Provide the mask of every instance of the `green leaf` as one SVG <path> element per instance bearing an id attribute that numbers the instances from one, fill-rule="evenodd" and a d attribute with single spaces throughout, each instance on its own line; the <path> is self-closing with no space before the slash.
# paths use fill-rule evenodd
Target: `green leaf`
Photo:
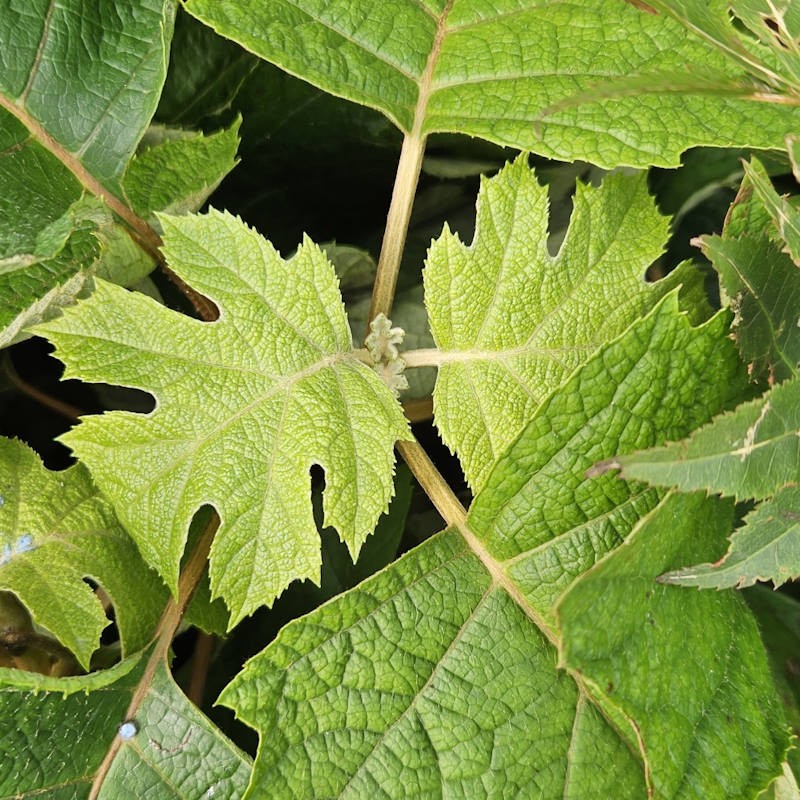
<path id="1" fill-rule="evenodd" d="M 393 442 L 409 435 L 400 407 L 374 372 L 356 359 L 333 268 L 322 252 L 307 239 L 287 263 L 270 244 L 236 218 L 213 210 L 207 216 L 163 218 L 166 261 L 179 276 L 218 305 L 221 318 L 206 324 L 165 309 L 149 299 L 101 282 L 92 297 L 37 330 L 52 340 L 71 377 L 136 387 L 155 396 L 158 408 L 149 415 L 118 412 L 87 418 L 63 439 L 85 460 L 149 563 L 156 567 L 173 591 L 190 521 L 198 507 L 211 503 L 223 520 L 212 547 L 210 574 L 213 595 L 223 597 L 232 612 L 232 624 L 274 598 L 294 579 L 319 580 L 319 539 L 311 510 L 308 468 L 317 463 L 326 471 L 325 516 L 355 557 L 392 495 Z"/>
<path id="2" fill-rule="evenodd" d="M 797 335 L 800 303 L 800 271 L 770 234 L 771 221 L 763 214 L 763 207 L 740 194 L 722 236 L 705 236 L 701 238 L 702 251 L 713 262 L 735 313 L 733 332 L 743 358 L 748 363 L 753 378 L 779 381 L 800 374 L 800 339 Z"/>
<path id="3" fill-rule="evenodd" d="M 786 249 L 796 265 L 800 266 L 800 212 L 785 199 L 779 196 L 772 186 L 767 173 L 763 166 L 755 158 L 749 164 L 745 162 L 744 166 L 745 172 L 757 196 L 769 213 L 777 229 L 779 243 L 785 243 Z"/>
<path id="4" fill-rule="evenodd" d="M 140 217 L 149 218 L 155 211 L 179 214 L 197 211 L 222 180 L 237 165 L 236 154 L 239 141 L 238 134 L 241 121 L 237 118 L 230 127 L 210 135 L 182 133 L 176 138 L 166 138 L 135 156 L 128 166 L 124 179 L 124 192 L 130 206 Z"/>
<path id="5" fill-rule="evenodd" d="M 620 481 L 610 474 L 595 477 L 590 467 L 606 453 L 625 452 L 687 434 L 737 397 L 745 381 L 732 344 L 726 339 L 727 315 L 721 312 L 699 328 L 693 328 L 678 310 L 676 292 L 671 293 L 646 317 L 593 357 L 540 406 L 536 414 L 499 460 L 470 509 L 469 522 L 494 557 L 502 561 L 515 583 L 539 615 L 549 619 L 554 603 L 574 579 L 623 541 L 637 521 L 658 503 L 660 494 L 639 483 Z M 719 380 L 707 380 L 711 373 Z"/>
<path id="6" fill-rule="evenodd" d="M 71 206 L 78 201 L 85 186 L 109 195 L 118 195 L 123 172 L 153 114 L 164 78 L 175 5 L 174 0 L 133 0 L 129 2 L 108 2 L 90 9 L 80 0 L 57 3 L 41 0 L 22 6 L 10 0 L 0 0 L 0 215 L 5 221 L 0 236 L 0 347 L 18 339 L 23 328 L 50 317 L 79 294 L 99 256 L 96 243 L 76 217 L 75 238 L 45 259 L 37 252 L 37 242 L 48 226 L 70 218 Z"/>
<path id="7" fill-rule="evenodd" d="M 644 795 L 644 782 L 635 758 L 596 710 L 584 702 L 573 680 L 555 669 L 556 653 L 503 588 L 496 585 L 456 531 L 440 533 L 372 579 L 307 616 L 284 627 L 273 644 L 247 665 L 221 695 L 220 702 L 236 709 L 237 716 L 260 732 L 261 739 L 247 798 L 338 797 L 492 797 L 522 795 L 535 785 L 543 796 L 562 796 L 570 785 L 587 792 L 590 785 L 602 796 L 637 799 Z"/>
<path id="8" fill-rule="evenodd" d="M 0 757 L 4 766 L 0 774 L 0 796 L 24 799 L 31 798 L 85 798 L 110 745 L 116 741 L 120 744 L 98 796 L 102 800 L 115 798 L 148 796 L 165 800 L 184 798 L 222 798 L 236 800 L 242 796 L 250 770 L 250 760 L 219 732 L 182 694 L 162 662 L 146 680 L 145 691 L 133 720 L 126 720 L 126 711 L 142 681 L 148 660 L 139 653 L 110 669 L 81 678 L 53 679 L 13 670 L 0 670 Z"/>
<path id="9" fill-rule="evenodd" d="M 264 59 L 332 93 L 381 110 L 404 131 L 421 135 L 434 132 L 461 132 L 564 160 L 584 159 L 602 165 L 677 165 L 680 152 L 693 144 L 781 146 L 783 136 L 792 130 L 793 111 L 710 94 L 654 95 L 645 91 L 632 97 L 601 99 L 542 118 L 542 113 L 564 99 L 639 72 L 717 72 L 739 77 L 724 56 L 689 36 L 674 19 L 642 12 L 617 0 L 602 0 L 589 4 L 535 0 L 499 6 L 483 0 L 397 0 L 377 2 L 373 0 L 274 0 L 267 5 L 253 0 L 187 0 L 186 10 Z"/>
<path id="10" fill-rule="evenodd" d="M 27 252 L 16 252 L 0 260 L 0 348 L 26 337 L 24 329 L 58 315 L 61 308 L 74 302 L 76 298 L 90 286 L 89 277 L 102 256 L 104 250 L 101 239 L 108 236 L 113 228 L 110 215 L 97 200 L 80 196 L 63 215 L 40 230 Z"/>
<path id="11" fill-rule="evenodd" d="M 663 486 L 676 486 L 685 491 L 702 488 L 739 498 L 766 498 L 787 485 L 800 482 L 800 379 L 795 379 L 776 386 L 760 398 L 740 405 L 733 411 L 722 414 L 684 440 L 653 449 L 611 459 L 607 466 L 621 469 L 623 476 Z"/>
<path id="12" fill-rule="evenodd" d="M 774 497 L 757 505 L 755 509 L 745 517 L 744 526 L 735 531 L 731 538 L 730 549 L 721 561 L 680 569 L 660 577 L 663 582 L 701 588 L 746 587 L 758 581 L 773 581 L 776 586 L 800 576 L 800 487 L 790 486 L 777 493 Z"/>
<path id="13" fill-rule="evenodd" d="M 58 3 L 39 0 L 22 8 L 12 0 L 4 0 L 0 6 L 0 106 L 20 120 L 40 142 L 42 130 L 54 142 L 49 148 L 60 150 L 113 191 L 117 191 L 122 174 L 154 112 L 165 76 L 167 57 L 175 11 L 175 0 L 128 0 L 87 7 L 82 0 L 68 0 Z"/>
<path id="14" fill-rule="evenodd" d="M 645 174 L 608 176 L 600 189 L 578 184 L 570 228 L 556 257 L 548 254 L 548 189 L 539 185 L 522 157 L 493 178 L 483 181 L 478 199 L 476 232 L 472 245 L 466 246 L 447 228 L 430 248 L 424 273 L 426 302 L 435 341 L 442 352 L 438 356 L 440 367 L 434 394 L 435 420 L 445 442 L 457 453 L 470 485 L 478 491 L 485 483 L 490 468 L 548 394 L 602 345 L 614 338 L 680 280 L 698 281 L 687 269 L 659 284 L 645 283 L 646 268 L 661 255 L 668 235 L 668 220 L 659 214 L 647 192 Z"/>
<path id="15" fill-rule="evenodd" d="M 30 610 L 35 622 L 47 629 L 76 655 L 82 666 L 88 670 L 91 655 L 98 646 L 101 632 L 109 624 L 100 601 L 83 578 L 91 578 L 101 585 L 113 602 L 124 653 L 129 653 L 141 648 L 150 641 L 168 593 L 156 576 L 143 562 L 132 541 L 120 525 L 107 501 L 98 493 L 84 467 L 79 464 L 59 473 L 47 470 L 34 452 L 17 440 L 0 438 L 0 589 L 12 590 Z"/>
<path id="16" fill-rule="evenodd" d="M 611 452 L 640 440 L 663 437 L 672 425 L 688 428 L 726 401 L 725 393 L 744 380 L 733 345 L 727 338 L 724 312 L 697 329 L 679 312 L 674 292 L 648 316 L 598 353 L 549 398 L 497 466 L 487 487 L 477 496 L 466 525 L 440 533 L 359 587 L 285 627 L 271 645 L 249 662 L 219 698 L 262 735 L 247 797 L 479 797 L 523 796 L 535 787 L 536 797 L 645 797 L 645 773 L 634 754 L 640 750 L 634 732 L 645 720 L 616 713 L 606 704 L 594 703 L 580 675 L 559 670 L 558 635 L 549 611 L 569 584 L 617 544 L 659 503 L 655 493 L 634 485 L 586 478 L 584 452 Z M 748 703 L 726 702 L 702 729 L 683 728 L 679 747 L 690 754 L 690 768 L 706 773 L 719 767 L 730 798 L 746 797 L 778 774 L 788 742 L 767 669 L 754 678 L 749 669 L 725 673 Z M 750 665 L 766 659 L 746 607 L 714 594 L 710 604 L 721 613 L 692 619 L 689 635 L 679 614 L 657 630 L 666 640 L 656 643 L 640 638 L 630 643 L 639 661 L 682 648 L 685 658 L 675 663 L 666 686 L 679 686 L 680 710 L 701 717 L 705 664 L 685 647 L 687 638 L 702 648 L 708 625 L 718 637 L 732 637 L 716 625 L 747 633 Z M 644 753 L 653 785 L 667 784 L 676 770 L 663 747 Z M 549 549 L 555 566 L 532 590 L 520 565 Z M 746 746 L 763 758 L 731 766 L 717 755 L 726 749 L 737 754 Z M 690 514 L 680 540 L 701 541 Z M 595 624 L 592 630 L 600 645 L 617 632 Z M 706 798 L 705 787 L 660 796 Z M 711 372 L 726 376 L 717 384 L 706 379 Z M 723 537 L 723 514 L 714 530 Z M 647 708 L 647 723 L 660 710 Z M 572 545 L 557 550 L 575 532 Z M 527 517 L 513 529 L 517 514 Z M 705 537 L 708 548 L 721 544 Z"/>
<path id="17" fill-rule="evenodd" d="M 628 541 L 576 583 L 557 606 L 563 635 L 562 662 L 580 676 L 599 705 L 634 721 L 651 778 L 653 796 L 715 798 L 752 797 L 779 773 L 790 740 L 769 671 L 769 666 L 756 623 L 742 599 L 733 593 L 688 592 L 655 583 L 656 575 L 678 564 L 716 555 L 731 522 L 732 504 L 699 495 L 669 495 L 658 508 L 639 524 Z"/>

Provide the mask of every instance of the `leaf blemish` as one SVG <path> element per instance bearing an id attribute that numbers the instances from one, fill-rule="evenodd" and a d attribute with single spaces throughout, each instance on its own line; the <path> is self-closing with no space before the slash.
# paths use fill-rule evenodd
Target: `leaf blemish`
<path id="1" fill-rule="evenodd" d="M 138 732 L 138 725 L 135 720 L 126 720 L 119 728 L 119 736 L 122 740 L 127 741 L 133 738 Z"/>
<path id="2" fill-rule="evenodd" d="M 765 403 L 755 423 L 747 430 L 742 447 L 737 452 L 740 457 L 740 461 L 744 462 L 747 457 L 751 454 L 754 448 L 757 431 L 765 417 L 771 408 L 771 404 L 768 399 Z"/>

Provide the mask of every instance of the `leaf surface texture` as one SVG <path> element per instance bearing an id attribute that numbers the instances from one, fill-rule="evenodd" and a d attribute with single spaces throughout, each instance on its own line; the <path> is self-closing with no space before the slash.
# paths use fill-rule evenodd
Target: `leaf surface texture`
<path id="1" fill-rule="evenodd" d="M 252 52 L 324 90 L 381 110 L 406 133 L 461 132 L 564 160 L 584 159 L 603 166 L 677 165 L 679 152 L 694 144 L 726 145 L 739 140 L 758 146 L 780 146 L 795 113 L 713 93 L 653 93 L 644 88 L 631 97 L 628 91 L 569 108 L 554 109 L 560 102 L 600 85 L 613 91 L 614 81 L 642 72 L 703 74 L 707 71 L 736 74 L 724 56 L 694 37 L 687 37 L 681 25 L 666 16 L 645 13 L 626 3 L 608 0 L 589 3 L 524 0 L 497 3 L 480 0 L 278 0 L 265 4 L 255 0 L 189 0 L 186 10 Z"/>
<path id="2" fill-rule="evenodd" d="M 424 274 L 426 303 L 435 340 L 441 351 L 439 373 L 434 393 L 435 420 L 445 442 L 458 454 L 470 485 L 481 490 L 492 465 L 533 414 L 536 408 L 571 372 L 622 331 L 680 279 L 693 280 L 690 272 L 681 270 L 663 283 L 646 284 L 645 271 L 661 253 L 667 236 L 667 220 L 659 214 L 647 192 L 645 176 L 609 176 L 600 189 L 578 185 L 569 232 L 557 255 L 551 256 L 547 248 L 548 189 L 539 185 L 522 157 L 495 177 L 484 181 L 478 199 L 476 233 L 469 247 L 447 229 L 429 250 Z"/>
<path id="3" fill-rule="evenodd" d="M 332 265 L 317 246 L 306 240 L 287 263 L 265 239 L 233 217 L 213 211 L 202 217 L 162 217 L 167 262 L 186 282 L 218 304 L 220 319 L 206 324 L 165 309 L 153 301 L 100 281 L 92 297 L 37 330 L 47 333 L 72 376 L 140 388 L 156 397 L 157 408 L 150 416 L 118 411 L 86 419 L 63 438 L 87 463 L 146 558 L 174 589 L 191 516 L 204 504 L 214 505 L 223 520 L 212 547 L 210 574 L 213 595 L 223 596 L 232 612 L 232 624 L 274 598 L 294 579 L 320 579 L 319 539 L 311 511 L 309 469 L 316 463 L 326 472 L 325 524 L 335 527 L 354 558 L 392 496 L 393 442 L 409 435 L 399 404 L 372 370 L 357 360 Z"/>

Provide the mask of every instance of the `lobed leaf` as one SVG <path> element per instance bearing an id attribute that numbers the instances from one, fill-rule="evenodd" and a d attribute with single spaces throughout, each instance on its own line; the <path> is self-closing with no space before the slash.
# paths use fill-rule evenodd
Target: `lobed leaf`
<path id="1" fill-rule="evenodd" d="M 46 469 L 37 455 L 20 441 L 0 438 L 0 589 L 11 590 L 29 608 L 35 622 L 48 630 L 76 655 L 81 665 L 88 670 L 91 656 L 98 646 L 102 631 L 109 624 L 100 601 L 84 579 L 91 578 L 101 585 L 112 600 L 124 653 L 131 653 L 145 646 L 151 639 L 167 596 L 166 589 L 142 560 L 133 542 L 118 522 L 108 502 L 98 493 L 84 466 L 76 465 L 62 472 L 52 472 Z"/>
<path id="2" fill-rule="evenodd" d="M 794 379 L 778 385 L 758 399 L 740 405 L 733 411 L 722 414 L 684 440 L 649 450 L 620 456 L 610 461 L 608 466 L 621 468 L 623 476 L 663 486 L 676 486 L 685 492 L 701 488 L 740 498 L 764 499 L 788 485 L 800 482 L 800 380 Z"/>
<path id="3" fill-rule="evenodd" d="M 53 679 L 13 670 L 0 670 L 0 754 L 4 768 L 0 773 L 0 793 L 4 797 L 70 799 L 86 798 L 110 744 L 116 740 L 120 745 L 97 797 L 101 800 L 123 797 L 194 798 L 222 798 L 236 800 L 242 796 L 250 770 L 250 759 L 240 751 L 188 701 L 173 680 L 165 664 L 159 664 L 153 675 L 145 677 L 146 658 L 140 653 L 107 670 L 84 677 Z M 126 711 L 144 676 L 147 685 L 134 719 L 126 720 Z"/>
<path id="4" fill-rule="evenodd" d="M 269 243 L 237 219 L 214 210 L 204 217 L 162 217 L 165 255 L 173 271 L 219 306 L 220 319 L 206 324 L 165 309 L 153 301 L 99 281 L 94 295 L 37 330 L 52 340 L 73 377 L 136 387 L 155 396 L 157 407 L 149 416 L 120 411 L 86 419 L 63 438 L 88 465 L 143 553 L 174 591 L 190 520 L 200 506 L 213 504 L 222 519 L 209 560 L 212 594 L 223 597 L 232 612 L 231 625 L 275 597 L 294 579 L 320 580 L 319 539 L 311 512 L 309 470 L 316 463 L 326 471 L 325 524 L 335 527 L 354 559 L 392 495 L 393 443 L 410 435 L 399 405 L 375 373 L 356 359 L 332 264 L 314 244 L 306 240 L 287 263 Z"/>
<path id="5" fill-rule="evenodd" d="M 660 731 L 660 706 L 615 707 L 576 673 L 558 668 L 563 661 L 552 609 L 571 582 L 593 574 L 585 542 L 564 550 L 561 572 L 571 572 L 567 581 L 556 576 L 547 599 L 534 599 L 510 547 L 502 551 L 501 537 L 532 553 L 557 543 L 558 531 L 532 525 L 542 495 L 555 506 L 557 487 L 562 487 L 563 515 L 575 515 L 571 528 L 608 526 L 596 558 L 614 550 L 639 524 L 630 541 L 609 555 L 608 565 L 668 522 L 675 552 L 666 552 L 667 561 L 687 547 L 715 553 L 723 546 L 730 506 L 721 514 L 719 501 L 670 497 L 659 507 L 658 497 L 634 485 L 617 492 L 609 482 L 585 479 L 584 451 L 609 452 L 642 439 L 662 437 L 669 424 L 692 426 L 692 414 L 708 416 L 743 379 L 723 313 L 697 329 L 678 313 L 675 293 L 584 365 L 545 403 L 496 467 L 489 486 L 478 494 L 466 524 L 441 532 L 373 578 L 285 628 L 227 687 L 219 700 L 261 734 L 248 797 L 487 797 L 510 796 L 641 798 L 656 786 L 659 798 L 751 797 L 779 773 L 789 741 L 756 626 L 745 605 L 726 595 L 708 594 L 702 602 L 705 613 L 664 613 L 657 628 L 631 632 L 628 617 L 586 613 L 587 635 L 598 650 L 626 635 L 632 664 L 670 664 L 667 708 L 686 716 L 676 739 L 653 740 L 649 730 Z M 746 651 L 743 665 L 730 659 L 709 679 L 709 635 Z M 685 599 L 682 590 L 653 582 L 663 567 L 660 551 L 647 566 L 648 584 L 672 606 Z M 681 771 L 715 776 L 709 784 L 676 785 L 675 776 Z M 711 389 L 705 376 L 714 369 L 729 377 Z M 705 704 L 714 683 L 726 687 L 713 704 Z M 653 670 L 638 666 L 631 679 L 653 678 Z M 527 494 L 523 485 L 529 477 L 545 491 Z M 528 514 L 515 532 L 516 514 Z M 699 396 L 700 411 L 688 400 Z M 644 743 L 635 732 L 646 727 Z"/>
<path id="6" fill-rule="evenodd" d="M 723 55 L 686 33 L 673 19 L 640 11 L 618 0 L 582 3 L 535 0 L 499 5 L 482 0 L 358 0 L 275 0 L 267 4 L 251 0 L 187 0 L 186 10 L 254 53 L 325 90 L 382 111 L 404 131 L 422 135 L 434 132 L 461 132 L 564 160 L 584 159 L 603 166 L 677 165 L 680 152 L 695 144 L 777 146 L 791 129 L 794 112 L 710 93 L 657 95 L 645 89 L 632 96 L 600 97 L 579 106 L 553 111 L 562 100 L 638 73 L 711 72 L 739 76 Z"/>
<path id="7" fill-rule="evenodd" d="M 457 453 L 470 485 L 476 490 L 483 488 L 492 465 L 533 414 L 538 406 L 570 373 L 642 314 L 680 280 L 696 283 L 698 278 L 686 269 L 655 285 L 645 282 L 645 271 L 661 254 L 668 235 L 668 221 L 659 214 L 647 192 L 645 174 L 608 176 L 600 190 L 578 184 L 570 227 L 558 254 L 552 257 L 547 250 L 547 189 L 539 185 L 522 156 L 492 179 L 483 181 L 478 199 L 476 233 L 469 247 L 447 229 L 430 247 L 424 274 L 426 303 L 441 363 L 434 394 L 435 421 L 445 442 Z"/>

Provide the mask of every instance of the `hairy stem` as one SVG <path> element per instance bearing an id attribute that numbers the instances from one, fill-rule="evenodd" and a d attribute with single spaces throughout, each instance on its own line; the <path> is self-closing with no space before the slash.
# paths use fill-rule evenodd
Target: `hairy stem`
<path id="1" fill-rule="evenodd" d="M 181 572 L 178 588 L 178 597 L 170 599 L 165 608 L 155 633 L 154 639 L 155 643 L 142 676 L 134 692 L 125 716 L 126 721 L 134 718 L 149 689 L 158 666 L 166 660 L 170 647 L 183 615 L 204 572 L 213 539 L 219 525 L 219 516 L 214 513 Z M 87 800 L 97 800 L 106 776 L 122 744 L 122 738 L 116 734 L 96 774 Z"/>
<path id="2" fill-rule="evenodd" d="M 368 321 L 372 321 L 380 312 L 389 317 L 394 297 L 395 290 L 425 148 L 426 136 L 424 129 L 427 107 L 433 88 L 433 77 L 446 32 L 446 21 L 455 0 L 448 0 L 437 20 L 437 28 L 425 68 L 419 80 L 419 90 L 412 127 L 404 138 L 378 264 Z"/>
<path id="3" fill-rule="evenodd" d="M 411 368 L 431 366 L 440 366 L 445 361 L 441 351 L 437 348 L 424 348 L 407 351 L 403 351 L 400 356 L 403 360 L 407 368 Z"/>

